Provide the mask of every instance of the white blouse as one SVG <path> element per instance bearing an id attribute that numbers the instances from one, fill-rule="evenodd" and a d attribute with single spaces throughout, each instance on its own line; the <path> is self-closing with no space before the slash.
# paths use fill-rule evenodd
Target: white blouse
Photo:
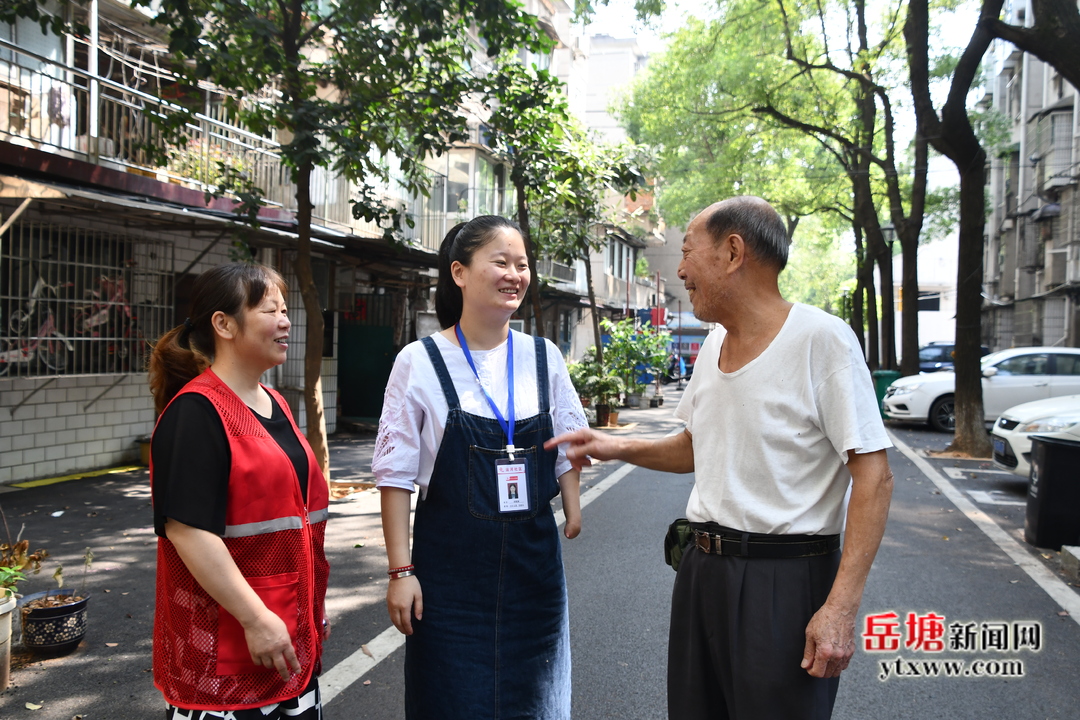
<path id="1" fill-rule="evenodd" d="M 433 366 L 421 340 L 406 345 L 397 357 L 386 388 L 372 465 L 377 487 L 398 487 L 412 491 L 418 485 L 425 496 L 442 438 L 449 409 Z M 549 383 L 549 403 L 555 435 L 587 427 L 587 421 L 576 390 L 570 380 L 562 355 L 553 343 L 546 341 Z M 487 418 L 496 418 L 461 348 L 437 332 L 433 337 L 446 365 L 464 412 Z M 538 414 L 535 344 L 532 336 L 514 332 L 515 419 L 523 420 Z M 507 346 L 506 341 L 490 351 L 471 350 L 479 379 L 505 418 L 507 414 L 508 380 L 506 372 Z M 555 465 L 557 478 L 572 468 L 561 448 Z"/>

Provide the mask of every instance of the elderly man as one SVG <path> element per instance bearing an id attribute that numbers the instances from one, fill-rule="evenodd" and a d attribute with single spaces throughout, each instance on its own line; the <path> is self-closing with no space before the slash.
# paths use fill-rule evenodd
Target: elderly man
<path id="1" fill-rule="evenodd" d="M 785 720 L 830 718 L 840 676 L 854 654 L 856 617 L 864 585 L 884 531 L 893 483 L 884 450 L 891 445 L 881 422 L 870 377 L 855 335 L 841 320 L 809 306 L 787 302 L 778 291 L 778 276 L 786 264 L 789 240 L 781 217 L 761 198 L 737 197 L 710 206 L 687 226 L 678 274 L 689 292 L 696 317 L 722 325 L 706 339 L 676 416 L 686 422 L 686 431 L 660 440 L 620 438 L 586 429 L 553 439 L 550 444 L 570 442 L 567 455 L 576 465 L 614 458 L 652 469 L 696 475 L 687 510 L 695 537 L 679 568 L 673 591 L 668 666 L 668 717 L 680 720 Z M 839 547 L 849 486 L 843 553 Z"/>

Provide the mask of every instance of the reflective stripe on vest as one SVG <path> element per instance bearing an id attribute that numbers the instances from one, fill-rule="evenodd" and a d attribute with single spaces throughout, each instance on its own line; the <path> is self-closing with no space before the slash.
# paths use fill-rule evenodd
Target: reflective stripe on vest
<path id="1" fill-rule="evenodd" d="M 308 514 L 309 524 L 314 524 L 328 520 L 329 514 L 329 508 L 325 508 L 320 510 L 310 511 Z"/>
<path id="2" fill-rule="evenodd" d="M 297 530 L 303 527 L 302 517 L 296 516 L 288 516 L 280 518 L 238 525 L 226 526 L 224 537 L 231 538 L 248 537 L 288 530 Z"/>

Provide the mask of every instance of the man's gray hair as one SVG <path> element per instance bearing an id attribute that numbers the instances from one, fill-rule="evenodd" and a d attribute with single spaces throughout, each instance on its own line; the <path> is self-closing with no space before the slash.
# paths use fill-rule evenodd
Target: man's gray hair
<path id="1" fill-rule="evenodd" d="M 727 235 L 734 233 L 743 237 L 750 252 L 757 260 L 775 267 L 779 273 L 786 266 L 790 241 L 785 224 L 773 207 L 763 199 L 751 196 L 741 196 L 718 203 L 705 222 L 705 229 L 715 242 L 721 242 Z"/>

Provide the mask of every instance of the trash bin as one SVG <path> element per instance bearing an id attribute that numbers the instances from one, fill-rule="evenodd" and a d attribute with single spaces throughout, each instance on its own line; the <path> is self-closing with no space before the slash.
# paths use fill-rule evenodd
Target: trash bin
<path id="1" fill-rule="evenodd" d="M 1080 442 L 1046 437 L 1032 436 L 1031 471 L 1026 508 L 1024 539 L 1033 546 L 1058 550 L 1063 545 L 1080 545 L 1080 480 L 1075 469 L 1080 466 Z"/>
<path id="2" fill-rule="evenodd" d="M 884 418 L 884 413 L 882 404 L 887 388 L 895 381 L 901 377 L 901 372 L 893 370 L 876 370 L 871 373 L 875 389 L 879 410 Z"/>

